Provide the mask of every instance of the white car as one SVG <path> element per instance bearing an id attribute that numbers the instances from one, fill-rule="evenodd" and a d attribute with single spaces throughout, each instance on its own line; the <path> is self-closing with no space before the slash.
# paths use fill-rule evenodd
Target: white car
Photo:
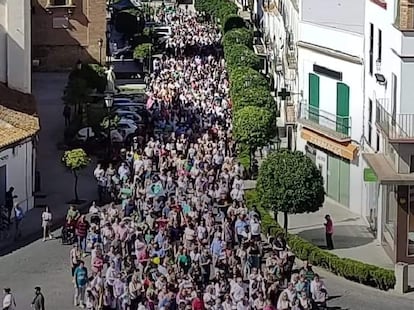
<path id="1" fill-rule="evenodd" d="M 111 133 L 111 138 L 113 142 L 122 142 L 128 139 L 131 135 L 133 136 L 137 133 L 138 128 L 132 120 L 121 118 L 119 122 L 116 130 L 112 130 Z M 119 141 L 121 138 L 122 137 L 122 141 Z"/>
<path id="2" fill-rule="evenodd" d="M 133 121 L 138 124 L 142 124 L 144 123 L 143 119 L 138 113 L 131 111 L 120 110 L 116 110 L 114 113 L 120 117 L 122 119 L 128 119 Z"/>

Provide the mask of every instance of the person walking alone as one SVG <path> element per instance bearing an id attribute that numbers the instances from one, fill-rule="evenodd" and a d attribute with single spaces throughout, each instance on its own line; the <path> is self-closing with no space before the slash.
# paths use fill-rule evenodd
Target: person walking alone
<path id="1" fill-rule="evenodd" d="M 45 300 L 43 294 L 41 293 L 41 289 L 38 285 L 36 288 L 35 286 L 35 296 L 31 304 L 32 308 L 36 310 L 45 310 Z"/>
<path id="2" fill-rule="evenodd" d="M 15 204 L 14 208 L 15 218 L 15 235 L 14 239 L 16 240 L 20 238 L 21 236 L 21 221 L 22 221 L 24 217 L 24 213 L 22 208 L 16 203 Z"/>
<path id="3" fill-rule="evenodd" d="M 14 198 L 17 198 L 17 195 L 14 195 L 14 187 L 10 187 L 5 196 L 5 204 L 7 211 L 7 219 L 9 227 L 10 227 L 11 223 L 11 217 L 14 205 Z"/>
<path id="4" fill-rule="evenodd" d="M 2 304 L 2 309 L 5 310 L 12 310 L 16 308 L 16 303 L 13 295 L 10 288 L 5 288 L 4 291 L 4 296 Z"/>
<path id="5" fill-rule="evenodd" d="M 332 237 L 334 229 L 333 228 L 333 222 L 330 216 L 331 215 L 326 215 L 325 218 L 326 222 L 324 224 L 325 228 L 326 242 L 328 251 L 329 250 L 333 250 L 334 248 Z"/>
<path id="6" fill-rule="evenodd" d="M 43 213 L 42 214 L 42 221 L 43 237 L 43 241 L 46 241 L 46 238 L 49 237 L 49 239 L 52 239 L 51 228 L 52 218 L 52 214 L 47 206 L 46 207 Z"/>

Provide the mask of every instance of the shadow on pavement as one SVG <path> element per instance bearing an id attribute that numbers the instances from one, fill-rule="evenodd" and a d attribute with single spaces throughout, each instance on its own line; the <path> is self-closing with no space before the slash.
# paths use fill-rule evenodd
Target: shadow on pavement
<path id="1" fill-rule="evenodd" d="M 8 233 L 7 240 L 0 240 L 0 256 L 3 256 L 9 254 L 34 242 L 41 238 L 42 238 L 42 230 L 40 222 L 33 228 L 33 221 L 32 217 L 40 218 L 36 213 L 37 209 L 32 209 L 27 213 L 27 217 L 21 222 L 22 228 L 22 237 L 16 240 L 13 240 L 15 235 L 14 223 L 12 223 L 12 226 Z M 50 231 L 55 231 L 61 228 L 65 221 L 65 218 L 60 218 L 55 220 L 54 221 Z M 88 201 L 78 207 L 78 210 L 82 213 L 88 210 L 89 205 L 92 203 Z M 54 237 L 58 240 L 61 236 L 59 235 Z M 27 220 L 25 223 L 25 219 Z"/>
<path id="2" fill-rule="evenodd" d="M 374 239 L 370 234 L 366 226 L 350 225 L 342 225 L 340 226 L 336 226 L 334 230 L 333 240 L 335 249 L 344 249 L 356 247 L 365 245 L 371 243 Z M 304 239 L 309 241 L 318 246 L 322 248 L 326 248 L 325 233 L 325 228 L 317 228 L 315 229 L 305 230 L 298 233 L 298 235 Z"/>

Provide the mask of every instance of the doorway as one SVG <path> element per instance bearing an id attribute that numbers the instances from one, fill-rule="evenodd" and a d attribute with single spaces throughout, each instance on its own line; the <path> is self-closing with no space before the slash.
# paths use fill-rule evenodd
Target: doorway
<path id="1" fill-rule="evenodd" d="M 6 178 L 6 165 L 4 165 L 0 167 L 0 206 L 4 206 L 5 204 L 5 198 L 7 189 Z"/>

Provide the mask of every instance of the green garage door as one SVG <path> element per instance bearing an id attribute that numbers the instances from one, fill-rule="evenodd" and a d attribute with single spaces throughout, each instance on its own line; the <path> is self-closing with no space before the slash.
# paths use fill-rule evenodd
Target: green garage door
<path id="1" fill-rule="evenodd" d="M 327 178 L 327 195 L 334 200 L 346 207 L 349 207 L 350 176 L 350 165 L 348 161 L 340 159 L 339 157 L 328 155 L 328 164 L 327 171 L 328 169 Z"/>

